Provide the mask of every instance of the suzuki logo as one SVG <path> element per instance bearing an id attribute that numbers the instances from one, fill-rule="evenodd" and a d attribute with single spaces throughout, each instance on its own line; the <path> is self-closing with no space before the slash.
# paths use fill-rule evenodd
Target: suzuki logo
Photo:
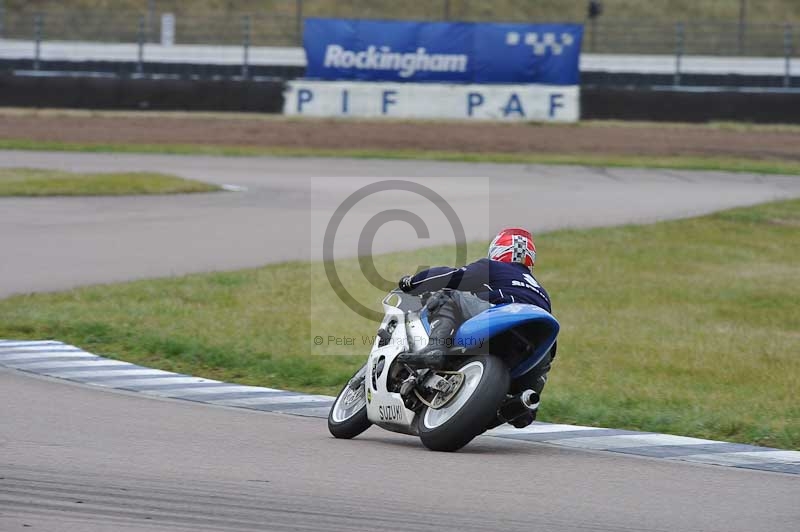
<path id="1" fill-rule="evenodd" d="M 532 48 L 533 54 L 537 56 L 545 56 L 549 47 L 553 55 L 561 55 L 565 48 L 574 45 L 574 37 L 568 33 L 563 33 L 559 36 L 554 33 L 545 33 L 541 34 L 534 32 L 529 32 L 522 35 L 517 32 L 508 32 L 506 35 L 506 44 L 509 46 L 516 46 L 521 43 Z"/>

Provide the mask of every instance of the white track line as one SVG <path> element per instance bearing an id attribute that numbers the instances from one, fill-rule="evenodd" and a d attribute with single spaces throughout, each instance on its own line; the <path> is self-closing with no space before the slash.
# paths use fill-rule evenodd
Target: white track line
<path id="1" fill-rule="evenodd" d="M 676 457 L 682 460 L 694 462 L 709 463 L 720 465 L 743 465 L 759 463 L 800 464 L 800 452 L 796 451 L 780 450 L 766 450 L 764 451 L 753 451 L 722 453 L 706 453 Z"/>
<path id="2" fill-rule="evenodd" d="M 486 433 L 488 435 L 523 434 L 538 434 L 562 432 L 582 431 L 607 430 L 599 427 L 571 426 L 572 425 L 553 424 L 547 425 L 533 424 L 526 427 L 519 429 L 506 425 L 498 427 Z"/>
<path id="3" fill-rule="evenodd" d="M 27 370 L 46 368 L 52 370 L 63 370 L 73 368 L 79 368 L 84 367 L 88 369 L 94 366 L 104 367 L 107 366 L 135 366 L 127 362 L 98 358 L 91 360 L 63 361 L 54 360 L 52 361 L 28 362 L 11 362 L 7 365 L 20 369 Z"/>
<path id="4" fill-rule="evenodd" d="M 55 345 L 33 346 L 0 346 L 0 353 L 5 351 L 28 352 L 53 352 L 53 353 L 73 351 L 82 351 L 79 349 L 72 346 L 60 345 L 62 346 Z"/>
<path id="5" fill-rule="evenodd" d="M 270 393 L 281 392 L 284 390 L 238 385 L 231 385 L 229 386 L 213 387 L 209 388 L 187 387 L 165 390 L 144 390 L 140 393 L 159 395 L 167 395 L 171 397 L 190 395 L 207 395 L 227 393 L 242 393 L 259 392 Z"/>
<path id="6" fill-rule="evenodd" d="M 293 395 L 291 396 L 281 396 L 273 397 L 251 398 L 229 399 L 222 399 L 211 401 L 211 403 L 229 406 L 249 406 L 263 404 L 280 404 L 299 403 L 328 402 L 332 401 L 336 398 L 325 396 Z"/>
<path id="7" fill-rule="evenodd" d="M 143 369 L 119 370 L 107 370 L 81 371 L 65 373 L 57 370 L 41 372 L 46 375 L 72 379 L 76 378 L 95 377 L 129 376 L 144 375 L 169 375 L 172 373 L 166 371 L 142 368 Z"/>
<path id="8" fill-rule="evenodd" d="M 17 347 L 24 346 L 28 347 L 39 346 L 64 346 L 63 342 L 51 341 L 40 341 L 32 342 L 22 341 L 0 340 L 0 350 L 5 349 L 11 349 Z"/>
<path id="9" fill-rule="evenodd" d="M 101 358 L 88 352 L 77 350 L 79 351 L 75 351 L 52 353 L 44 353 L 38 352 L 24 353 L 8 354 L 0 352 L 0 360 L 14 360 L 37 359 L 53 359 L 55 363 L 59 358 L 66 358 L 80 356 L 94 357 L 98 359 Z"/>
<path id="10" fill-rule="evenodd" d="M 621 435 L 588 437 L 584 437 L 573 439 L 567 439 L 547 440 L 551 443 L 570 447 L 601 450 L 651 446 L 668 446 L 699 445 L 717 443 L 716 441 L 664 434 L 636 434 L 632 435 Z"/>
<path id="11" fill-rule="evenodd" d="M 130 387 L 155 385 L 170 384 L 178 384 L 221 383 L 221 381 L 219 381 L 196 377 L 177 376 L 149 379 L 138 379 L 118 380 L 103 382 L 105 381 L 97 381 L 87 380 L 83 383 L 88 384 L 110 387 L 123 387 L 130 386 Z"/>

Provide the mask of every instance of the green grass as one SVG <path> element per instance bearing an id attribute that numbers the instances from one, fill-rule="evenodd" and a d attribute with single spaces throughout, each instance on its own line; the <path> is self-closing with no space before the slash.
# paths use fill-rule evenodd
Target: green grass
<path id="1" fill-rule="evenodd" d="M 0 150 L 39 150 L 79 152 L 155 153 L 160 154 L 234 156 L 332 157 L 340 158 L 430 160 L 458 162 L 570 165 L 601 167 L 657 168 L 668 169 L 721 171 L 789 175 L 800 175 L 800 162 L 790 161 L 746 159 L 742 158 L 677 156 L 665 157 L 577 154 L 534 154 L 457 152 L 418 150 L 387 150 L 353 149 L 345 150 L 293 148 L 182 144 L 72 143 L 18 139 L 0 139 Z"/>
<path id="2" fill-rule="evenodd" d="M 218 186 L 164 174 L 144 172 L 106 173 L 78 173 L 50 170 L 23 168 L 0 168 L 0 197 L 9 196 L 95 196 L 165 194 L 205 192 L 220 190 Z"/>
<path id="3" fill-rule="evenodd" d="M 729 211 L 705 217 L 643 226 L 559 231 L 538 236 L 537 276 L 554 296 L 554 312 L 562 324 L 559 353 L 543 403 L 541 420 L 662 432 L 796 449 L 800 449 L 800 248 L 800 199 Z M 0 302 L 0 338 L 57 338 L 100 354 L 175 371 L 238 382 L 333 394 L 362 362 L 368 350 L 361 338 L 374 333 L 374 324 L 351 313 L 333 294 L 318 263 L 297 262 L 247 270 L 85 288 L 62 293 L 18 296 Z M 394 279 L 422 264 L 447 264 L 453 262 L 453 248 L 440 247 L 376 257 L 376 266 L 385 278 Z M 343 282 L 360 303 L 378 302 L 383 292 L 364 282 L 357 260 L 336 261 Z M 354 338 L 352 346 L 335 345 L 327 336 Z M 469 257 L 479 258 L 486 243 L 470 245 Z M 323 346 L 314 346 L 314 336 L 323 336 Z"/>

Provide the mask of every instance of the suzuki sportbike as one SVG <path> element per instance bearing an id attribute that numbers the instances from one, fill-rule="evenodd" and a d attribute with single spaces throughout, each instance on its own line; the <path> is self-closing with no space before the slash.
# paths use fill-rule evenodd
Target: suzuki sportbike
<path id="1" fill-rule="evenodd" d="M 439 451 L 456 451 L 487 430 L 525 415 L 538 406 L 535 392 L 529 388 L 534 369 L 548 357 L 559 333 L 559 323 L 550 313 L 534 305 L 513 303 L 494 306 L 463 322 L 456 332 L 443 367 L 412 368 L 396 359 L 402 352 L 417 352 L 427 345 L 430 328 L 426 303 L 430 295 L 414 296 L 395 290 L 383 299 L 384 316 L 366 363 L 349 381 L 336 398 L 328 417 L 329 430 L 334 437 L 348 439 L 357 436 L 374 424 L 386 430 L 418 436 L 427 448 Z"/>

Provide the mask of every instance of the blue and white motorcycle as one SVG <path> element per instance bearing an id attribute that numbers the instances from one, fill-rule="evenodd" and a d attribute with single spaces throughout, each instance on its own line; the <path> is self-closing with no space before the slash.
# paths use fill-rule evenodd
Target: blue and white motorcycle
<path id="1" fill-rule="evenodd" d="M 456 451 L 487 430 L 526 414 L 537 407 L 535 392 L 526 387 L 532 370 L 542 363 L 555 343 L 559 330 L 559 323 L 551 314 L 536 306 L 516 303 L 495 306 L 464 322 L 456 332 L 446 366 L 442 369 L 425 368 L 413 369 L 397 360 L 399 353 L 419 350 L 427 346 L 429 327 L 425 297 L 414 296 L 394 290 L 383 299 L 384 316 L 367 362 L 350 380 L 337 397 L 328 417 L 328 427 L 333 437 L 349 439 L 357 436 L 374 424 L 390 431 L 419 436 L 425 446 L 436 451 Z"/>

